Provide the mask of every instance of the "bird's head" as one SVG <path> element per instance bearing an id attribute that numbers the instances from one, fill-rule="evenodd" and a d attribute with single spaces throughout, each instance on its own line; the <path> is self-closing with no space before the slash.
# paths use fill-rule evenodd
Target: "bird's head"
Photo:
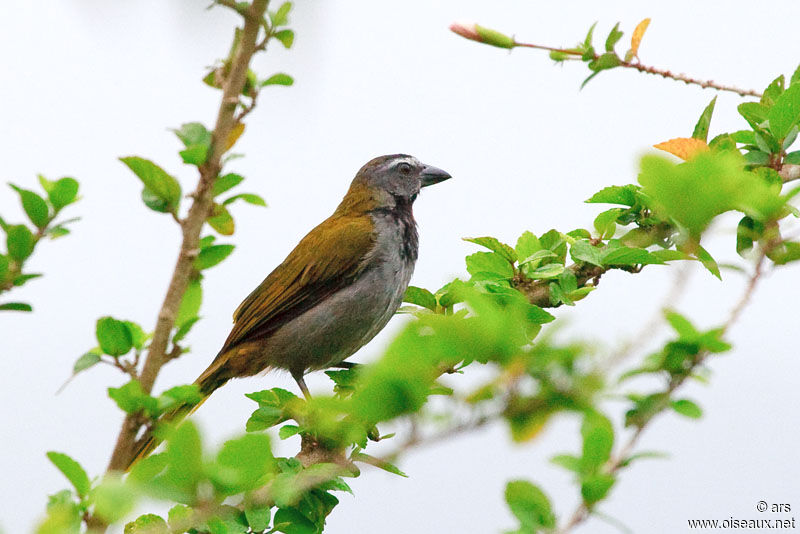
<path id="1" fill-rule="evenodd" d="M 380 208 L 393 208 L 399 204 L 410 205 L 416 198 L 422 188 L 451 178 L 450 174 L 440 169 L 423 163 L 412 156 L 404 154 L 396 154 L 377 157 L 365 164 L 358 172 L 339 209 L 367 211 Z"/>

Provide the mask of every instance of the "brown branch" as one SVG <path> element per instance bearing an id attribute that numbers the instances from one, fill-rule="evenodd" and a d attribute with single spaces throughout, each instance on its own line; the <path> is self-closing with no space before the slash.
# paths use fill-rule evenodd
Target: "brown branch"
<path id="1" fill-rule="evenodd" d="M 739 300 L 730 313 L 728 318 L 721 328 L 723 332 L 727 332 L 739 318 L 751 299 L 759 282 L 763 275 L 763 269 L 766 257 L 766 250 L 762 250 L 757 260 L 755 268 Z M 662 410 L 658 409 L 647 419 L 638 425 L 628 440 L 612 458 L 604 465 L 604 472 L 612 475 L 616 475 L 637 445 L 644 431 Z M 692 375 L 692 371 L 704 363 L 710 353 L 706 352 L 698 355 L 689 371 L 681 376 L 673 377 L 663 392 L 664 396 L 664 407 L 676 390 Z M 580 503 L 569 517 L 565 524 L 558 530 L 558 534 L 565 534 L 569 532 L 588 518 L 591 512 L 584 501 Z"/>
<path id="2" fill-rule="evenodd" d="M 703 80 L 696 78 L 690 77 L 684 74 L 677 74 L 666 69 L 662 69 L 652 66 L 645 65 L 639 62 L 627 61 L 620 59 L 619 67 L 633 69 L 643 73 L 656 75 L 704 88 L 710 88 L 719 91 L 731 92 L 743 96 L 762 97 L 761 93 L 751 89 L 743 89 L 733 86 L 720 84 L 711 80 Z M 537 49 L 568 55 L 570 59 L 581 59 L 584 53 L 575 49 L 567 49 L 557 48 L 529 43 L 523 43 L 514 41 L 513 47 L 517 47 Z M 596 53 L 592 55 L 592 60 L 597 60 L 600 56 Z"/>
<path id="3" fill-rule="evenodd" d="M 552 280 L 548 279 L 532 281 L 519 273 L 511 281 L 512 285 L 526 296 L 531 304 L 544 308 L 558 307 L 560 304 L 556 305 L 551 302 L 550 297 L 550 284 Z M 597 286 L 602 275 L 606 273 L 610 268 L 600 267 L 582 262 L 573 264 L 567 267 L 576 277 L 578 288 L 587 286 L 591 280 L 593 286 Z"/>
<path id="4" fill-rule="evenodd" d="M 140 380 L 143 390 L 148 393 L 152 391 L 153 386 L 161 368 L 168 358 L 166 351 L 179 306 L 188 285 L 194 260 L 198 253 L 200 233 L 213 205 L 211 187 L 221 169 L 221 159 L 225 149 L 225 143 L 235 123 L 234 116 L 245 81 L 248 67 L 254 52 L 262 19 L 270 0 L 253 0 L 245 19 L 238 48 L 232 62 L 230 71 L 224 82 L 222 100 L 219 109 L 207 161 L 199 167 L 200 175 L 197 187 L 192 195 L 193 201 L 181 226 L 183 239 L 172 277 L 159 313 L 151 344 L 140 375 Z M 134 458 L 134 447 L 136 435 L 142 426 L 134 415 L 127 415 L 124 421 L 108 466 L 108 471 L 125 470 Z"/>
<path id="5" fill-rule="evenodd" d="M 784 183 L 800 179 L 800 165 L 794 164 L 782 164 L 778 172 Z"/>

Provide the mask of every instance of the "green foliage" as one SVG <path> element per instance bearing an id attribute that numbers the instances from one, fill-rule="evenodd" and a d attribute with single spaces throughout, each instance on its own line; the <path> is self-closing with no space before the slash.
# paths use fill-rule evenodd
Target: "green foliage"
<path id="1" fill-rule="evenodd" d="M 181 197 L 181 187 L 177 180 L 160 167 L 151 161 L 140 157 L 132 156 L 119 158 L 142 182 L 144 186 L 142 197 L 146 205 L 152 210 L 167 213 L 177 213 Z"/>
<path id="2" fill-rule="evenodd" d="M 508 482 L 505 491 L 505 499 L 511 511 L 520 523 L 519 532 L 537 532 L 543 529 L 552 529 L 555 525 L 555 519 L 549 499 L 540 488 L 527 481 L 521 480 Z"/>
<path id="3" fill-rule="evenodd" d="M 96 337 L 101 349 L 104 353 L 113 357 L 117 357 L 128 353 L 133 347 L 133 337 L 130 328 L 123 322 L 110 317 L 103 317 L 96 322 Z"/>
<path id="4" fill-rule="evenodd" d="M 798 211 L 787 203 L 796 192 L 782 194 L 781 165 L 800 161 L 800 151 L 786 152 L 797 136 L 800 113 L 800 68 L 787 88 L 784 77 L 775 78 L 758 102 L 746 102 L 737 108 L 751 129 L 720 134 L 681 164 L 649 155 L 642 159 L 639 183 L 604 187 L 585 202 L 613 206 L 596 214 L 589 229 L 524 231 L 512 246 L 491 235 L 464 239 L 484 249 L 465 257 L 468 280 L 456 279 L 434 291 L 410 285 L 404 298 L 414 316 L 374 364 L 325 372 L 333 382 L 333 392 L 304 399 L 279 387 L 247 394 L 258 405 L 245 424 L 246 433 L 229 440 L 216 453 L 206 452 L 200 432 L 189 420 L 179 424 L 173 415 L 204 400 L 197 385 L 174 386 L 157 396 L 144 391 L 138 379 L 139 356 L 148 349 L 150 334 L 134 322 L 104 316 L 96 322 L 97 346 L 79 357 L 72 369 L 76 374 L 103 362 L 116 366 L 131 379 L 107 393 L 122 410 L 166 440 L 166 451 L 140 460 L 125 480 L 110 475 L 93 483 L 80 465 L 64 453 L 49 452 L 48 457 L 75 488 L 52 495 L 40 532 L 79 532 L 83 516 L 119 523 L 144 497 L 175 503 L 166 517 L 144 514 L 125 525 L 125 533 L 187 532 L 220 534 L 253 532 L 320 533 L 338 501 L 332 491 L 351 491 L 344 478 L 359 475 L 358 465 L 367 464 L 404 477 L 393 456 L 374 454 L 372 442 L 393 439 L 378 428 L 406 419 L 423 432 L 399 444 L 400 453 L 442 428 L 442 436 L 501 420 L 516 443 L 534 440 L 556 416 L 581 416 L 581 450 L 555 456 L 551 461 L 574 475 L 584 511 L 593 513 L 614 487 L 620 471 L 645 454 L 614 445 L 623 440 L 599 405 L 618 386 L 587 343 L 557 342 L 552 330 L 541 331 L 557 317 L 543 309 L 575 304 L 595 290 L 601 277 L 611 269 L 635 274 L 647 266 L 694 259 L 719 277 L 719 266 L 699 242 L 719 214 L 741 211 L 735 250 L 743 256 L 764 255 L 778 266 L 800 259 L 800 243 L 782 238 L 781 220 Z M 722 327 L 703 331 L 672 310 L 664 315 L 674 332 L 671 339 L 619 377 L 625 389 L 636 376 L 649 375 L 648 389 L 625 393 L 625 424 L 635 436 L 658 415 L 669 410 L 689 418 L 699 419 L 703 412 L 695 402 L 675 395 L 684 380 L 702 375 L 708 357 L 729 350 Z M 77 199 L 78 185 L 71 177 L 54 182 L 39 178 L 46 196 L 12 185 L 32 226 L 1 222 L 8 250 L 0 256 L 1 287 L 20 285 L 33 276 L 20 270 L 41 237 L 64 235 L 65 227 L 52 221 L 61 209 Z M 166 360 L 185 352 L 181 344 L 198 320 L 202 303 L 204 271 L 223 262 L 235 248 L 208 235 L 199 240 L 186 291 L 181 298 Z M 530 482 L 515 479 L 506 485 L 505 498 L 521 533 L 552 531 L 557 520 L 547 494 Z M 178 180 L 148 159 L 120 158 L 145 185 L 141 196 L 148 207 L 179 219 L 182 190 Z M 639 27 L 624 61 L 614 50 L 623 35 L 616 24 L 598 54 L 593 43 L 594 24 L 576 48 L 554 51 L 556 61 L 579 57 L 592 72 L 582 86 L 599 73 L 628 63 L 636 54 L 644 26 Z M 223 173 L 208 184 L 215 201 L 206 221 L 220 235 L 233 235 L 236 226 L 229 208 L 238 202 L 267 206 L 259 194 L 231 192 L 245 179 L 236 173 Z M 234 132 L 222 141 L 228 151 L 245 128 L 241 118 L 251 110 L 261 87 L 294 84 L 291 76 L 280 72 L 262 80 L 250 69 L 237 100 Z M 174 131 L 184 147 L 178 152 L 183 162 L 206 171 L 213 135 L 200 123 L 190 122 Z M 260 22 L 263 49 L 271 39 L 292 47 L 295 32 L 286 27 L 292 4 L 286 1 Z M 272 432 L 282 439 L 299 436 L 303 448 L 298 458 L 274 457 Z M 203 79 L 212 87 L 223 88 L 241 37 L 239 33 L 228 57 Z M 512 37 L 475 25 L 476 40 L 505 49 L 518 46 Z M 442 378 L 478 365 L 486 366 L 483 381 L 465 391 L 457 380 Z M 694 140 L 707 141 L 716 101 L 710 101 L 691 132 Z M 5 303 L 0 309 L 30 309 L 25 303 Z M 227 6 L 241 12 L 247 3 Z M 444 410 L 430 400 L 438 395 Z"/>
<path id="5" fill-rule="evenodd" d="M 19 197 L 22 209 L 33 226 L 29 227 L 25 224 L 10 224 L 0 217 L 0 229 L 5 235 L 5 252 L 0 251 L 0 294 L 20 286 L 42 275 L 24 272 L 25 263 L 32 255 L 37 245 L 44 236 L 54 239 L 71 233 L 67 226 L 76 219 L 56 222 L 62 209 L 78 200 L 78 183 L 75 179 L 66 177 L 53 182 L 40 175 L 39 180 L 45 195 L 43 196 L 33 191 L 13 184 L 9 184 Z M 0 311 L 22 311 L 29 312 L 33 309 L 30 304 L 22 302 L 0 302 Z"/>
<path id="6" fill-rule="evenodd" d="M 79 497 L 83 498 L 88 495 L 91 485 L 88 477 L 85 471 L 78 462 L 67 455 L 59 452 L 50 451 L 47 454 L 48 459 L 61 471 L 74 487 Z"/>

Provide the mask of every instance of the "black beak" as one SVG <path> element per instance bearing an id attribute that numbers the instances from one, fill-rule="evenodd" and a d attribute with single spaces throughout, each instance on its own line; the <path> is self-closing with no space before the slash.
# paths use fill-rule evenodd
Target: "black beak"
<path id="1" fill-rule="evenodd" d="M 451 178 L 451 175 L 445 171 L 434 166 L 426 165 L 423 169 L 420 175 L 421 187 L 426 187 L 443 181 Z"/>

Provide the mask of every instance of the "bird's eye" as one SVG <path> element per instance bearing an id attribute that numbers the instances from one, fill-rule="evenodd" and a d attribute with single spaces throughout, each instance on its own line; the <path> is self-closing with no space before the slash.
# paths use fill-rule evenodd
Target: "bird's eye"
<path id="1" fill-rule="evenodd" d="M 408 175 L 412 171 L 412 167 L 409 163 L 405 162 L 401 162 L 396 166 L 397 171 L 404 175 Z"/>

